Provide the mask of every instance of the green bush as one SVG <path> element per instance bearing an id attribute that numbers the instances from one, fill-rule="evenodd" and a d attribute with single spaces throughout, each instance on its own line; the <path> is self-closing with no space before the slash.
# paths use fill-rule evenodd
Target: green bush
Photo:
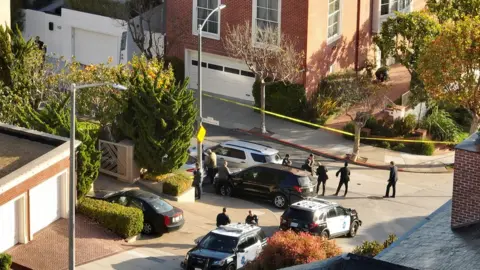
<path id="1" fill-rule="evenodd" d="M 417 125 L 417 120 L 415 115 L 411 114 L 409 114 L 403 119 L 404 121 L 404 125 L 407 130 L 410 131 L 414 130 Z"/>
<path id="2" fill-rule="evenodd" d="M 307 104 L 306 99 L 305 89 L 302 85 L 289 83 L 277 82 L 273 82 L 266 85 L 265 92 L 265 110 L 292 117 L 305 119 L 305 113 Z M 261 85 L 259 81 L 254 82 L 252 92 L 254 98 L 256 107 L 261 107 L 261 102 L 260 91 Z"/>
<path id="3" fill-rule="evenodd" d="M 391 149 L 394 151 L 401 151 L 405 149 L 405 145 L 403 143 L 399 143 L 393 146 L 392 147 Z"/>
<path id="4" fill-rule="evenodd" d="M 461 132 L 457 125 L 450 116 L 448 112 L 437 107 L 434 107 L 431 111 L 423 121 L 422 123 L 422 127 L 425 128 L 434 140 L 445 141 L 455 141 L 460 132 Z"/>
<path id="5" fill-rule="evenodd" d="M 406 116 L 406 117 L 402 119 L 398 119 L 394 120 L 393 127 L 393 132 L 394 136 L 403 136 L 407 135 L 413 131 L 416 125 L 416 116 L 411 114 Z"/>
<path id="6" fill-rule="evenodd" d="M 343 129 L 346 133 L 347 132 L 354 134 L 355 132 L 355 126 L 353 122 L 350 122 L 346 124 Z M 342 135 L 343 137 L 350 140 L 354 140 L 354 136 L 343 134 Z"/>
<path id="7" fill-rule="evenodd" d="M 384 249 L 390 246 L 391 244 L 397 240 L 397 238 L 395 234 L 391 234 L 384 242 L 383 244 L 378 243 L 380 242 L 374 241 L 364 241 L 361 245 L 356 247 L 353 251 L 353 253 L 359 255 L 368 257 L 372 258 L 376 256 Z"/>
<path id="8" fill-rule="evenodd" d="M 433 155 L 433 154 L 435 150 L 435 145 L 431 143 L 411 143 L 411 144 L 409 147 L 409 148 L 413 154 L 424 155 L 429 156 Z"/>
<path id="9" fill-rule="evenodd" d="M 178 83 L 182 84 L 185 78 L 185 70 L 184 61 L 181 59 L 177 57 L 173 56 L 167 56 L 165 59 L 166 66 L 169 66 L 167 65 L 171 64 L 173 69 L 175 80 L 178 85 Z"/>
<path id="10" fill-rule="evenodd" d="M 381 141 L 380 146 L 381 147 L 386 149 L 390 149 L 391 146 L 389 142 L 387 141 Z"/>
<path id="11" fill-rule="evenodd" d="M 79 212 L 91 218 L 120 236 L 126 238 L 139 234 L 143 228 L 143 214 L 141 210 L 136 208 L 124 206 L 117 204 L 85 197 L 81 200 L 79 202 L 77 207 Z"/>
<path id="12" fill-rule="evenodd" d="M 11 255 L 4 253 L 0 253 L 0 270 L 10 270 L 11 264 L 12 266 L 12 259 Z"/>
<path id="13" fill-rule="evenodd" d="M 163 193 L 168 195 L 175 196 L 180 195 L 192 187 L 192 181 L 191 177 L 190 177 L 185 174 L 179 173 L 175 173 L 163 175 L 155 175 L 147 173 L 144 178 L 152 181 L 163 182 Z"/>

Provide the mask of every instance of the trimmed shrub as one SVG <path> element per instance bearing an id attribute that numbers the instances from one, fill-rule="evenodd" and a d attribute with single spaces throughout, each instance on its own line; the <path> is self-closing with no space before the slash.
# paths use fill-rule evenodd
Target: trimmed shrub
<path id="1" fill-rule="evenodd" d="M 380 146 L 381 147 L 386 149 L 390 149 L 391 146 L 389 142 L 387 141 L 381 141 Z"/>
<path id="2" fill-rule="evenodd" d="M 393 145 L 391 149 L 395 151 L 401 151 L 405 149 L 405 145 L 403 143 L 400 143 L 396 144 L 394 147 Z"/>
<path id="3" fill-rule="evenodd" d="M 177 57 L 173 56 L 167 56 L 166 58 L 165 56 L 165 61 L 166 67 L 171 64 L 174 74 L 175 80 L 177 84 L 182 84 L 185 78 L 185 72 L 184 61 L 181 59 Z"/>
<path id="4" fill-rule="evenodd" d="M 278 82 L 273 82 L 266 85 L 265 94 L 265 110 L 292 117 L 305 119 L 306 97 L 305 89 L 303 85 L 297 84 Z M 252 92 L 254 98 L 256 107 L 260 107 L 261 103 L 260 90 L 261 86 L 259 80 L 254 82 Z"/>
<path id="5" fill-rule="evenodd" d="M 408 147 L 410 148 L 412 153 L 414 154 L 430 156 L 433 155 L 433 154 L 435 150 L 435 145 L 431 143 L 410 143 L 412 144 Z"/>
<path id="6" fill-rule="evenodd" d="M 163 182 L 163 193 L 168 195 L 175 196 L 180 195 L 192 187 L 192 179 L 188 175 L 180 173 L 175 173 L 163 175 L 155 175 L 147 173 L 144 178 L 152 181 Z"/>
<path id="7" fill-rule="evenodd" d="M 359 255 L 368 257 L 372 258 L 379 254 L 382 250 L 390 246 L 393 242 L 397 240 L 397 238 L 395 234 L 390 234 L 388 238 L 385 240 L 383 244 L 378 243 L 380 242 L 374 241 L 364 241 L 361 245 L 356 247 L 353 251 L 353 253 Z"/>
<path id="8" fill-rule="evenodd" d="M 445 141 L 455 141 L 456 137 L 459 135 L 460 131 L 457 125 L 450 116 L 448 112 L 444 110 L 436 108 L 432 109 L 429 115 L 424 119 L 422 123 L 422 127 L 425 128 L 432 137 L 432 139 L 436 140 Z"/>
<path id="9" fill-rule="evenodd" d="M 105 227 L 111 230 L 115 233 L 124 238 L 127 238 L 138 234 L 142 231 L 144 219 L 142 211 L 136 208 L 124 206 L 117 204 L 85 197 L 81 200 L 79 202 L 77 207 L 79 212 L 93 219 Z"/>
<path id="10" fill-rule="evenodd" d="M 317 236 L 315 236 L 302 232 L 298 234 L 290 230 L 288 231 L 277 231 L 272 237 L 268 239 L 268 244 L 256 259 L 246 265 L 246 270 L 274 270 L 286 267 L 310 263 L 314 261 L 323 260 L 340 255 L 342 251 L 335 241 L 330 240 Z"/>
<path id="11" fill-rule="evenodd" d="M 6 253 L 0 253 L 0 270 L 10 270 L 11 264 L 12 266 L 12 259 L 11 255 L 10 255 Z"/>

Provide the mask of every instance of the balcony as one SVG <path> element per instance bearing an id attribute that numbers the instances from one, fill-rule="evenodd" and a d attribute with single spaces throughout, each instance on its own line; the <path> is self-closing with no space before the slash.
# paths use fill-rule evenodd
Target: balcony
<path id="1" fill-rule="evenodd" d="M 395 16 L 395 12 L 406 13 L 412 12 L 413 8 L 413 0 L 373 0 L 373 18 L 372 33 L 380 33 L 382 24 L 389 18 Z"/>

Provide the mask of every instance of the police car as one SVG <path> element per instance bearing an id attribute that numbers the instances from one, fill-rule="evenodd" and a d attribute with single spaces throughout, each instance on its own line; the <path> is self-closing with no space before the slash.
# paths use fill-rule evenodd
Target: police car
<path id="1" fill-rule="evenodd" d="M 332 238 L 347 235 L 353 238 L 357 233 L 358 229 L 362 224 L 355 209 L 345 208 L 334 202 L 316 198 L 308 198 L 310 199 L 300 201 L 290 205 L 281 216 L 280 230 L 286 230 L 290 229 L 299 232 L 306 232 L 328 238 Z"/>
<path id="2" fill-rule="evenodd" d="M 241 223 L 222 226 L 210 232 L 202 238 L 195 241 L 197 245 L 187 253 L 184 260 L 181 264 L 182 268 L 186 270 L 209 269 L 223 269 L 227 270 L 242 269 L 248 261 L 254 260 L 260 253 L 267 243 L 265 234 L 261 228 L 257 226 Z"/>

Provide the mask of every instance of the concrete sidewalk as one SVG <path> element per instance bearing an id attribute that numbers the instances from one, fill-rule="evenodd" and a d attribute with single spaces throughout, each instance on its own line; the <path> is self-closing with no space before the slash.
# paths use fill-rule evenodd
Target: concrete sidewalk
<path id="1" fill-rule="evenodd" d="M 274 117 L 267 115 L 266 120 L 267 129 L 272 135 L 265 138 L 272 140 L 328 157 L 336 159 L 343 159 L 346 154 L 350 154 L 353 147 L 353 141 L 349 141 L 334 133 L 319 129 L 317 130 Z M 415 155 L 401 152 L 394 151 L 362 144 L 360 150 L 360 155 L 366 162 L 357 164 L 375 167 L 386 167 L 390 161 L 394 161 L 402 171 L 433 173 L 437 173 L 448 172 L 444 165 L 454 164 L 454 152 L 442 155 L 428 156 Z M 260 114 L 256 112 L 252 109 L 210 97 L 203 96 L 203 113 L 204 117 L 212 117 L 219 121 L 221 127 L 233 129 L 237 129 L 258 135 L 260 124 Z"/>

